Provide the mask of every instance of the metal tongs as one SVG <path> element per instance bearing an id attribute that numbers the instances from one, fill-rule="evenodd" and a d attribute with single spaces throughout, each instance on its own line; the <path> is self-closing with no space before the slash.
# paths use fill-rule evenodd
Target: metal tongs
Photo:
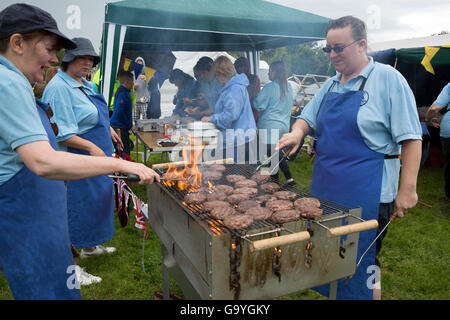
<path id="1" fill-rule="evenodd" d="M 132 182 L 136 182 L 140 181 L 140 179 L 138 175 L 130 174 L 126 175 L 108 175 L 108 177 L 112 178 L 127 179 L 127 180 Z M 189 178 L 174 178 L 164 177 L 160 177 L 160 180 L 171 181 L 190 181 Z"/>
<path id="2" fill-rule="evenodd" d="M 397 211 L 395 211 L 389 219 L 388 223 L 385 226 L 380 232 L 377 236 L 372 242 L 361 256 L 357 264 L 355 269 L 355 273 L 356 273 L 356 270 L 360 264 L 364 257 L 377 240 L 384 232 L 392 221 L 394 221 L 397 216 Z M 350 280 L 353 276 L 354 274 L 352 274 L 352 275 L 348 277 L 344 283 L 344 285 L 347 285 Z"/>
<path id="3" fill-rule="evenodd" d="M 279 165 L 283 159 L 290 160 L 289 156 L 288 155 L 292 148 L 292 146 L 287 146 L 278 151 L 282 153 L 282 157 L 279 161 L 275 167 L 278 168 Z M 256 169 L 257 172 L 262 166 L 266 165 L 274 158 L 280 154 L 277 152 L 276 152 L 273 154 L 259 165 Z M 272 174 L 272 171 L 269 173 Z"/>

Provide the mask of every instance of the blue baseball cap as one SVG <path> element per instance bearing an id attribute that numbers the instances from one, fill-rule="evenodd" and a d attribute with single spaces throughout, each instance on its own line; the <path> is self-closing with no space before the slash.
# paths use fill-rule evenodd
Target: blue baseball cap
<path id="1" fill-rule="evenodd" d="M 0 39 L 4 39 L 16 33 L 23 34 L 30 33 L 39 30 L 43 30 L 55 34 L 62 40 L 64 48 L 68 49 L 72 49 L 76 48 L 76 44 L 71 40 L 59 31 L 55 19 L 47 12 L 35 6 L 22 3 L 18 3 L 9 6 L 0 12 Z"/>

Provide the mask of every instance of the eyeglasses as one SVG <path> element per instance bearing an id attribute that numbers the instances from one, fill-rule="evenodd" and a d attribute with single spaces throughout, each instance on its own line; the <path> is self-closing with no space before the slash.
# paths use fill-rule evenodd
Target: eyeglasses
<path id="1" fill-rule="evenodd" d="M 355 41 L 349 44 L 344 46 L 338 45 L 337 45 L 333 47 L 327 46 L 321 49 L 324 51 L 324 52 L 328 54 L 329 53 L 333 50 L 336 53 L 341 53 L 344 49 L 357 42 L 361 40 L 355 40 Z"/>

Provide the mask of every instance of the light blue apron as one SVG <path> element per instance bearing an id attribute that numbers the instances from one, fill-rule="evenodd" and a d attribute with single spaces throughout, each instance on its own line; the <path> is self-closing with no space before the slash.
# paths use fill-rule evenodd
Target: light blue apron
<path id="1" fill-rule="evenodd" d="M 73 245 L 77 248 L 88 248 L 101 244 L 110 240 L 114 234 L 114 213 L 113 180 L 105 175 L 80 180 L 68 181 L 67 188 L 69 227 L 70 238 Z M 99 116 L 99 120 L 96 126 L 79 137 L 90 141 L 103 150 L 106 156 L 110 157 L 112 154 L 112 146 L 109 117 L 108 108 L 106 102 L 101 94 L 93 95 L 87 95 L 80 87 L 80 89 L 98 109 Z M 87 151 L 74 148 L 68 148 L 68 152 L 85 155 L 90 155 Z"/>
<path id="2" fill-rule="evenodd" d="M 73 257 L 71 252 L 67 220 L 67 208 L 64 182 L 41 178 L 24 166 L 17 174 L 0 186 L 0 263 L 13 295 L 15 299 L 33 300 L 56 299 L 81 299 L 80 290 L 68 285 L 69 276 L 74 275 L 69 273 L 68 267 L 74 265 Z M 45 105 L 37 100 L 37 108 L 51 145 L 55 150 L 57 147 L 55 137 L 44 109 Z"/>
<path id="3" fill-rule="evenodd" d="M 384 160 L 384 154 L 373 151 L 364 142 L 357 125 L 357 117 L 360 106 L 367 102 L 368 93 L 363 90 L 367 78 L 365 78 L 359 90 L 342 93 L 328 92 L 323 98 L 317 118 L 317 127 L 316 156 L 313 171 L 313 176 L 309 194 L 339 203 L 352 208 L 361 207 L 363 220 L 378 219 Z M 373 290 L 368 288 L 367 281 L 374 272 L 368 273 L 368 266 L 375 264 L 375 246 L 373 246 L 362 261 L 351 280 L 345 285 L 342 279 L 338 283 L 337 299 L 373 299 Z M 360 232 L 357 254 L 357 261 L 376 236 L 376 228 L 366 231 Z M 318 292 L 326 296 L 329 296 L 329 285 L 324 285 L 316 288 Z"/>

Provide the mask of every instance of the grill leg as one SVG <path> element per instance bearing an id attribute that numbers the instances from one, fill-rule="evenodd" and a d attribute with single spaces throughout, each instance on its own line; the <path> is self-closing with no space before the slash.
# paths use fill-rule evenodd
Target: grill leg
<path id="1" fill-rule="evenodd" d="M 168 268 L 164 265 L 165 258 L 167 255 L 167 249 L 163 246 L 165 245 L 161 244 L 162 260 L 163 261 L 162 266 L 163 286 L 163 299 L 165 300 L 169 300 L 170 298 L 170 290 L 169 275 Z"/>
<path id="2" fill-rule="evenodd" d="M 336 300 L 337 295 L 337 291 L 338 281 L 336 280 L 337 281 L 332 281 L 330 284 L 329 295 L 329 299 L 332 300 Z"/>

